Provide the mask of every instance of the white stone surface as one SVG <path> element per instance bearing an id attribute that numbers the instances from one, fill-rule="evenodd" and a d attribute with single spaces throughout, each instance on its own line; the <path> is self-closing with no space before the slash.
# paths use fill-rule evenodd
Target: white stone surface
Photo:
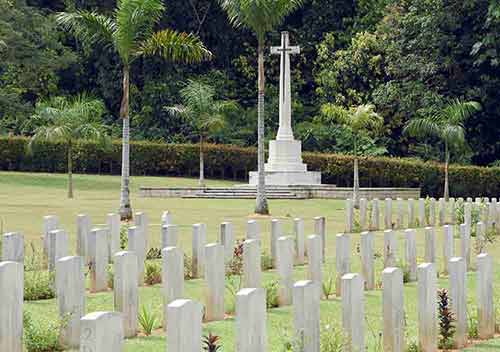
<path id="1" fill-rule="evenodd" d="M 161 290 L 163 299 L 163 327 L 165 331 L 168 320 L 167 317 L 167 308 L 169 304 L 178 299 L 181 299 L 184 295 L 184 255 L 181 249 L 176 247 L 167 247 L 162 250 L 162 286 Z"/>
<path id="2" fill-rule="evenodd" d="M 375 281 L 374 258 L 374 234 L 371 232 L 362 232 L 361 235 L 360 249 L 361 255 L 361 259 L 362 275 L 364 279 L 365 285 L 366 290 L 375 290 Z"/>
<path id="3" fill-rule="evenodd" d="M 409 281 L 412 282 L 417 280 L 417 254 L 416 235 L 416 231 L 413 229 L 408 229 L 404 231 L 405 237 L 405 264 L 409 273 Z"/>
<path id="4" fill-rule="evenodd" d="M 436 202 L 435 198 L 430 198 L 429 203 L 429 226 L 435 226 L 436 224 Z"/>
<path id="5" fill-rule="evenodd" d="M 1 243 L 2 252 L 1 261 L 12 261 L 20 263 L 24 263 L 24 237 L 21 233 L 17 232 L 10 232 L 12 233 L 7 233 L 3 235 L 2 245 Z"/>
<path id="6" fill-rule="evenodd" d="M 321 238 L 317 235 L 310 235 L 307 240 L 308 256 L 309 261 L 308 264 L 308 273 L 307 278 L 320 288 L 318 293 L 320 297 L 322 293 L 321 289 L 323 284 L 322 265 L 322 256 L 321 251 L 322 243 Z"/>
<path id="7" fill-rule="evenodd" d="M 476 247 L 479 252 L 479 253 L 483 253 L 485 250 L 485 238 L 486 228 L 484 223 L 479 221 L 476 225 Z"/>
<path id="8" fill-rule="evenodd" d="M 277 241 L 277 257 L 276 264 L 279 277 L 278 302 L 280 306 L 284 306 L 292 304 L 293 275 L 294 249 L 294 242 L 293 238 L 286 236 L 282 236 Z"/>
<path id="9" fill-rule="evenodd" d="M 302 347 L 302 352 L 320 352 L 320 293 L 318 293 L 321 289 L 310 280 L 296 282 L 293 287 L 293 308 L 295 335 L 298 340 L 299 345 Z"/>
<path id="10" fill-rule="evenodd" d="M 79 256 L 69 256 L 59 259 L 56 263 L 56 293 L 59 315 L 59 320 L 66 322 L 61 326 L 60 333 L 60 342 L 67 348 L 77 348 L 80 343 L 80 320 L 85 314 L 85 291 L 84 258 Z"/>
<path id="11" fill-rule="evenodd" d="M 426 219 L 425 200 L 426 199 L 420 198 L 419 197 L 418 204 L 418 216 L 419 226 L 422 227 L 426 226 L 428 225 Z"/>
<path id="12" fill-rule="evenodd" d="M 468 202 L 464 203 L 464 223 L 469 225 L 472 226 L 472 202 L 470 201 L 466 201 Z"/>
<path id="13" fill-rule="evenodd" d="M 467 270 L 471 269 L 471 237 L 470 228 L 471 227 L 466 224 L 462 224 L 460 225 L 461 253 L 461 257 L 465 259 L 466 263 Z"/>
<path id="14" fill-rule="evenodd" d="M 87 259 L 88 256 L 87 254 L 88 250 L 88 237 L 92 228 L 91 220 L 89 216 L 84 214 L 79 214 L 76 220 L 77 228 L 76 251 L 77 255 Z"/>
<path id="15" fill-rule="evenodd" d="M 205 247 L 207 239 L 207 235 L 206 224 L 200 223 L 193 225 L 192 234 L 192 274 L 193 278 L 199 278 L 203 277 L 205 268 Z"/>
<path id="16" fill-rule="evenodd" d="M 205 280 L 207 285 L 206 292 L 206 310 L 205 319 L 208 321 L 224 320 L 225 310 L 224 302 L 225 284 L 225 265 L 224 248 L 221 244 L 213 243 L 205 246 L 205 256 L 206 260 L 205 273 Z"/>
<path id="17" fill-rule="evenodd" d="M 365 319 L 364 304 L 364 298 L 363 279 L 359 274 L 347 273 L 342 278 L 342 324 L 347 346 L 346 347 L 346 351 L 365 351 L 365 334 L 364 323 Z"/>
<path id="18" fill-rule="evenodd" d="M 227 262 L 231 261 L 233 257 L 236 243 L 233 224 L 230 222 L 224 222 L 220 224 L 220 242 L 224 247 L 225 258 Z"/>
<path id="19" fill-rule="evenodd" d="M 314 218 L 314 234 L 318 235 L 320 237 L 321 241 L 321 253 L 323 263 L 325 261 L 326 239 L 326 218 L 322 216 L 320 216 Z"/>
<path id="20" fill-rule="evenodd" d="M 478 322 L 478 327 L 479 337 L 482 339 L 488 339 L 493 337 L 495 333 L 496 316 L 494 304 L 493 285 L 494 278 L 493 273 L 493 258 L 488 254 L 482 253 L 477 256 L 477 267 L 478 271 L 477 276 L 477 300 Z"/>
<path id="21" fill-rule="evenodd" d="M 171 352 L 198 352 L 202 351 L 202 330 L 203 306 L 199 303 L 195 301 L 183 299 L 179 299 L 169 304 L 167 309 L 168 323 L 169 328 L 167 330 L 167 347 L 166 351 Z"/>
<path id="22" fill-rule="evenodd" d="M 282 237 L 284 235 L 281 222 L 277 219 L 273 219 L 271 222 L 271 236 L 270 240 L 271 256 L 273 264 L 273 266 L 276 266 L 277 254 L 277 244 L 278 238 Z"/>
<path id="23" fill-rule="evenodd" d="M 124 348 L 124 342 L 123 319 L 121 313 L 113 312 L 94 312 L 88 314 L 81 319 L 80 352 L 122 352 Z"/>
<path id="24" fill-rule="evenodd" d="M 450 225 L 445 225 L 443 228 L 443 271 L 446 275 L 448 272 L 449 261 L 454 255 L 454 227 Z"/>
<path id="25" fill-rule="evenodd" d="M 446 223 L 446 201 L 444 198 L 440 198 L 438 204 L 438 213 L 439 225 L 442 226 Z"/>
<path id="26" fill-rule="evenodd" d="M 384 216 L 384 221 L 385 229 L 388 230 L 393 228 L 392 217 L 392 200 L 391 198 L 387 198 L 385 199 Z"/>
<path id="27" fill-rule="evenodd" d="M 456 224 L 456 202 L 455 198 L 449 198 L 448 204 L 450 216 L 450 223 L 452 224 Z"/>
<path id="28" fill-rule="evenodd" d="M 399 198 L 397 198 L 396 201 L 396 228 L 398 229 L 402 229 L 404 226 L 404 216 L 403 199 Z"/>
<path id="29" fill-rule="evenodd" d="M 48 232 L 48 267 L 49 271 L 55 271 L 55 264 L 57 261 L 59 259 L 69 255 L 69 241 L 67 232 L 63 230 L 56 230 Z"/>
<path id="30" fill-rule="evenodd" d="M 437 352 L 437 340 L 438 336 L 437 323 L 437 275 L 435 263 L 424 263 L 418 266 L 418 281 L 417 285 L 418 295 L 417 303 L 418 323 L 418 339 L 421 352 Z"/>
<path id="31" fill-rule="evenodd" d="M 128 229 L 128 250 L 134 252 L 137 258 L 138 266 L 137 278 L 139 287 L 144 285 L 145 269 L 145 262 L 147 253 L 146 240 L 144 235 L 142 226 L 133 226 Z"/>
<path id="32" fill-rule="evenodd" d="M 162 239 L 161 237 L 162 243 L 162 249 L 168 247 L 175 247 L 178 245 L 179 229 L 177 225 L 170 224 L 168 225 L 162 225 Z"/>
<path id="33" fill-rule="evenodd" d="M 121 226 L 120 215 L 115 213 L 108 213 L 107 216 L 108 240 L 109 256 L 111 259 L 117 252 L 121 251 L 120 234 L 121 230 Z"/>
<path id="34" fill-rule="evenodd" d="M 258 222 L 255 220 L 249 220 L 247 223 L 246 239 L 260 239 L 260 230 Z"/>
<path id="35" fill-rule="evenodd" d="M 365 231 L 367 228 L 367 204 L 368 206 L 367 199 L 365 198 L 360 198 L 359 203 L 359 223 L 361 231 Z"/>
<path id="36" fill-rule="evenodd" d="M 91 292 L 97 292 L 106 291 L 108 288 L 108 262 L 109 264 L 108 254 L 107 239 L 108 237 L 106 229 L 98 229 L 96 228 L 91 230 L 88 243 L 88 250 L 90 265 L 90 288 Z"/>
<path id="37" fill-rule="evenodd" d="M 415 200 L 410 198 L 409 200 L 408 198 L 408 227 L 413 228 L 417 227 L 416 215 L 415 206 Z"/>
<path id="38" fill-rule="evenodd" d="M 425 230 L 425 262 L 430 263 L 437 263 L 436 246 L 436 233 L 434 228 L 432 227 L 426 227 Z"/>
<path id="39" fill-rule="evenodd" d="M 336 294 L 338 298 L 342 292 L 341 285 L 342 287 L 342 277 L 346 274 L 350 272 L 351 241 L 350 235 L 346 234 L 337 234 L 336 237 Z"/>
<path id="40" fill-rule="evenodd" d="M 261 257 L 261 244 L 260 240 L 254 239 L 244 240 L 243 247 L 243 281 L 242 288 L 260 288 L 262 280 Z"/>
<path id="41" fill-rule="evenodd" d="M 376 199 L 373 199 L 371 203 L 372 205 L 372 212 L 371 216 L 369 229 L 372 231 L 376 231 L 380 229 L 380 209 L 379 200 L 375 198 Z"/>
<path id="42" fill-rule="evenodd" d="M 396 232 L 392 230 L 384 230 L 384 268 L 393 267 L 397 266 L 398 261 L 397 256 L 397 250 L 398 246 Z"/>
<path id="43" fill-rule="evenodd" d="M 0 262 L 0 300 L 2 309 L 0 309 L 0 351 L 17 352 L 23 352 L 23 303 L 24 281 L 24 269 L 22 264 L 10 261 Z"/>
<path id="44" fill-rule="evenodd" d="M 57 216 L 53 215 L 43 216 L 43 224 L 42 228 L 43 244 L 44 253 L 47 257 L 48 255 L 48 245 L 49 247 L 48 236 L 49 232 L 59 229 L 59 219 Z"/>
<path id="45" fill-rule="evenodd" d="M 347 199 L 345 203 L 346 220 L 346 225 L 345 232 L 350 233 L 352 233 L 354 229 L 354 205 L 352 200 L 351 199 Z"/>
<path id="46" fill-rule="evenodd" d="M 454 315 L 456 331 L 454 336 L 455 348 L 461 348 L 465 346 L 467 342 L 468 332 L 467 309 L 466 269 L 466 263 L 464 259 L 459 257 L 450 258 L 449 265 L 449 289 L 451 304 L 451 310 Z"/>
<path id="47" fill-rule="evenodd" d="M 137 280 L 138 272 L 138 263 L 136 253 L 128 251 L 121 251 L 114 254 L 114 281 L 113 285 L 114 299 L 114 310 L 122 313 L 124 324 L 124 336 L 127 338 L 135 337 L 137 335 L 138 327 L 139 300 L 138 284 Z"/>
<path id="48" fill-rule="evenodd" d="M 244 288 L 236 294 L 236 351 L 241 352 L 267 352 L 267 329 L 266 294 L 264 289 L 260 288 Z"/>
<path id="49" fill-rule="evenodd" d="M 303 219 L 299 218 L 295 218 L 293 226 L 294 230 L 295 242 L 295 263 L 298 265 L 303 265 L 305 261 L 305 236 L 304 223 Z"/>
<path id="50" fill-rule="evenodd" d="M 136 214 L 135 212 L 135 226 L 141 229 L 142 235 L 144 237 L 146 252 L 148 247 L 149 241 L 149 218 L 146 213 L 141 212 L 137 212 Z"/>
<path id="51" fill-rule="evenodd" d="M 383 270 L 382 275 L 383 297 L 383 341 L 384 351 L 399 352 L 405 351 L 405 320 L 403 286 L 403 272 L 398 268 L 390 267 Z"/>
<path id="52" fill-rule="evenodd" d="M 169 211 L 164 211 L 162 214 L 161 218 L 161 222 L 162 226 L 164 226 L 168 225 L 173 224 L 173 217 L 171 212 Z"/>

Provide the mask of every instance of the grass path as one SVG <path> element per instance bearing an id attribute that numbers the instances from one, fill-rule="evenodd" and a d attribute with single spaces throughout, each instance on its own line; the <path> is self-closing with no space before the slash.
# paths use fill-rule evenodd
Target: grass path
<path id="1" fill-rule="evenodd" d="M 107 213 L 115 211 L 118 207 L 120 179 L 114 176 L 75 175 L 76 198 L 70 201 L 66 197 L 66 175 L 12 173 L 0 172 L 0 216 L 2 232 L 19 231 L 24 233 L 27 240 L 39 245 L 43 215 L 55 214 L 59 216 L 63 227 L 69 232 L 74 251 L 76 227 L 75 220 L 77 214 L 84 213 L 90 215 L 94 224 L 103 224 Z M 163 210 L 172 210 L 175 223 L 180 225 L 180 245 L 187 254 L 191 253 L 191 224 L 199 222 L 206 222 L 208 229 L 208 241 L 217 241 L 219 224 L 224 221 L 233 221 L 237 237 L 244 238 L 246 221 L 252 217 L 254 202 L 250 200 L 145 199 L 137 197 L 138 186 L 191 186 L 197 184 L 195 179 L 141 177 L 132 177 L 132 205 L 135 211 L 145 211 L 150 217 L 150 246 L 159 246 L 160 240 L 159 220 Z M 264 250 L 268 252 L 270 233 L 270 219 L 275 217 L 283 220 L 285 233 L 291 233 L 293 217 L 302 217 L 305 221 L 306 235 L 313 232 L 312 217 L 320 215 L 327 216 L 327 260 L 323 268 L 326 280 L 334 274 L 335 234 L 343 230 L 344 202 L 335 200 L 271 200 L 270 205 L 273 217 L 258 217 L 264 240 Z M 281 352 L 283 344 L 291 338 L 292 324 L 291 307 L 270 310 L 268 318 L 269 352 Z M 381 327 L 381 290 L 366 292 L 366 326 L 369 351 L 383 350 L 377 349 Z M 405 306 L 407 325 L 407 342 L 416 341 L 416 284 L 406 284 L 405 289 Z M 164 351 L 166 343 L 162 333 L 158 332 L 153 336 L 127 340 L 126 352 L 153 351 Z M 29 302 L 25 306 L 32 314 L 34 319 L 41 324 L 57 320 L 57 310 L 55 300 Z M 234 351 L 234 320 L 230 317 L 224 321 L 205 324 L 205 329 L 221 336 L 225 352 Z M 321 302 L 322 325 L 339 325 L 341 320 L 341 307 L 339 298 Z M 140 288 L 140 302 L 161 316 L 161 305 L 160 286 Z M 113 310 L 113 304 L 111 292 L 88 295 L 86 311 Z M 186 281 L 186 297 L 204 302 L 204 280 Z M 475 273 L 468 273 L 468 297 L 470 315 L 475 316 Z M 353 234 L 351 268 L 355 273 L 360 271 L 359 248 L 359 234 Z M 500 350 L 500 341 L 493 341 L 472 347 L 466 351 L 485 351 Z M 418 261 L 423 262 L 424 249 L 423 231 L 417 230 Z M 500 308 L 500 270 L 495 271 L 495 301 Z M 500 263 L 500 250 L 497 242 L 487 249 L 493 255 L 496 269 Z M 382 253 L 383 233 L 377 232 L 375 241 L 377 253 Z M 306 278 L 305 267 L 295 267 L 295 276 L 297 280 Z M 264 273 L 264 280 L 269 283 L 278 277 L 273 270 Z M 376 260 L 377 281 L 381 280 L 382 258 Z M 234 183 L 221 181 L 207 181 L 210 186 L 226 186 Z M 438 253 L 441 257 L 441 230 L 437 230 Z M 399 231 L 399 254 L 403 253 L 404 240 Z M 447 277 L 439 280 L 439 287 L 447 287 Z M 231 297 L 226 294 L 226 305 L 232 305 Z M 459 253 L 459 241 L 455 242 L 455 253 Z"/>

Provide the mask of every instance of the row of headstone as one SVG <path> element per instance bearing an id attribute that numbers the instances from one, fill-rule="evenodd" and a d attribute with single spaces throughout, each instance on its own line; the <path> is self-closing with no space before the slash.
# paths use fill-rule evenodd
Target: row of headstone
<path id="1" fill-rule="evenodd" d="M 471 214 L 474 207 L 480 211 L 480 221 L 486 224 L 486 229 L 491 229 L 494 225 L 500 232 L 500 203 L 498 203 L 496 198 L 488 199 L 477 198 L 476 202 L 472 203 L 472 198 L 468 198 L 465 202 L 461 197 L 457 200 L 450 198 L 447 203 L 443 197 L 437 201 L 433 198 L 428 199 L 428 203 L 426 206 L 426 199 L 421 198 L 416 201 L 412 199 L 405 200 L 398 198 L 395 202 L 396 216 L 395 220 L 393 214 L 393 200 L 390 198 L 386 198 L 384 203 L 384 229 L 402 229 L 406 227 L 410 228 L 451 224 L 457 224 L 457 219 L 456 208 L 459 203 L 464 205 L 464 223 L 471 225 Z M 362 197 L 359 202 L 359 221 L 358 225 L 361 231 L 369 230 L 374 231 L 381 230 L 380 217 L 380 202 L 377 198 L 370 201 Z M 348 233 L 354 232 L 356 228 L 356 222 L 354 210 L 354 204 L 351 199 L 347 199 L 345 209 L 346 213 L 345 217 L 346 227 L 345 231 Z M 372 213 L 369 217 L 369 209 Z"/>

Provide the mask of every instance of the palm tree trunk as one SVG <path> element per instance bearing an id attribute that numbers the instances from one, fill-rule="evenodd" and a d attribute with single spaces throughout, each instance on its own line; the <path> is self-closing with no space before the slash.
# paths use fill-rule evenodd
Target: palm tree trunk
<path id="1" fill-rule="evenodd" d="M 204 169 L 204 151 L 203 153 L 204 147 L 203 149 L 204 145 L 203 135 L 200 135 L 199 155 L 199 168 L 200 166 L 199 175 L 199 187 L 205 188 Z"/>
<path id="2" fill-rule="evenodd" d="M 265 106 L 264 108 L 265 88 L 264 57 L 263 39 L 259 39 L 258 44 L 258 177 L 257 194 L 255 213 L 265 215 L 269 214 L 269 210 L 266 196 L 265 183 L 265 177 L 264 162 L 265 164 L 264 140 Z"/>
<path id="3" fill-rule="evenodd" d="M 447 144 L 445 144 L 445 172 L 444 191 L 444 197 L 445 201 L 448 201 L 449 199 L 449 169 L 448 171 L 450 155 Z"/>
<path id="4" fill-rule="evenodd" d="M 354 169 L 353 190 L 353 203 L 355 208 L 359 210 L 359 187 L 360 189 L 359 180 L 359 162 L 357 154 L 357 140 L 355 135 L 354 140 Z"/>
<path id="5" fill-rule="evenodd" d="M 68 198 L 71 199 L 73 198 L 73 184 L 72 165 L 72 143 L 70 140 L 68 144 L 67 155 L 67 159 L 68 179 Z"/>
<path id="6" fill-rule="evenodd" d="M 123 122 L 122 139 L 122 162 L 121 185 L 121 192 L 119 213 L 122 220 L 128 220 L 132 219 L 132 211 L 130 201 L 130 192 L 129 188 L 130 172 L 130 127 L 129 104 L 129 68 L 126 64 L 123 69 L 123 93 L 120 111 L 120 116 Z"/>

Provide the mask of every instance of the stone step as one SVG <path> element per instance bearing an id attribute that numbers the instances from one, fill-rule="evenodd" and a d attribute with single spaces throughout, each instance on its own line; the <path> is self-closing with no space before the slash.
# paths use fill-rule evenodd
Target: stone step
<path id="1" fill-rule="evenodd" d="M 201 192 L 196 194 L 186 195 L 181 198 L 191 199 L 195 198 L 212 199 L 256 199 L 256 193 L 248 193 L 250 192 L 240 193 L 234 191 L 230 192 L 207 193 Z M 266 197 L 269 199 L 306 199 L 306 197 L 301 195 L 296 195 L 298 194 L 288 192 L 288 193 L 283 192 L 277 193 L 270 192 L 266 192 Z"/>

